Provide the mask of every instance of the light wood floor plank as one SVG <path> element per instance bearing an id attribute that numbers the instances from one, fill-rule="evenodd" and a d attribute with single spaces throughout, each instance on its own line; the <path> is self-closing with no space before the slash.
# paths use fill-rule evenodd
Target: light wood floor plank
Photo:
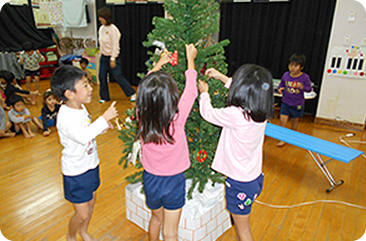
<path id="1" fill-rule="evenodd" d="M 9 240 L 56 241 L 64 241 L 69 220 L 73 213 L 73 206 L 65 200 L 63 196 L 60 162 L 62 148 L 55 127 L 51 128 L 52 132 L 49 137 L 42 137 L 42 131 L 31 125 L 36 137 L 31 139 L 26 139 L 19 135 L 14 138 L 0 139 L 0 230 Z M 337 181 L 343 179 L 346 183 L 329 193 L 325 192 L 329 184 L 306 150 L 289 145 L 280 148 L 276 146 L 277 140 L 266 137 L 264 148 L 263 170 L 265 174 L 264 187 L 258 200 L 273 205 L 292 205 L 315 200 L 336 200 L 366 206 L 366 171 L 364 167 L 365 158 L 360 157 L 348 164 L 334 161 L 327 165 Z M 254 239 L 260 241 L 286 240 L 297 241 L 334 241 L 352 241 L 361 237 L 366 230 L 366 210 L 339 204 L 320 203 L 288 209 L 280 209 L 254 203 L 251 215 L 251 226 Z M 126 169 L 117 164 L 122 156 L 123 142 L 118 139 L 119 133 L 113 130 L 97 137 L 98 149 L 100 160 L 101 185 L 97 193 L 97 201 L 89 229 L 90 233 L 100 241 L 148 240 L 148 234 L 136 225 L 126 219 L 125 188 L 128 184 L 125 178 L 137 169 L 131 165 Z M 340 144 L 339 137 L 352 131 L 314 124 L 313 117 L 303 116 L 298 131 Z M 121 121 L 126 119 L 125 110 L 134 106 L 125 96 L 117 84 L 110 83 L 111 97 L 117 101 Z M 92 103 L 86 105 L 94 120 L 106 110 L 111 102 L 98 104 L 98 86 L 94 86 Z M 217 239 L 221 241 L 231 241 L 236 240 L 235 230 L 233 226 Z M 26 105 L 34 116 L 39 116 L 43 101 L 38 98 L 38 104 L 34 106 Z M 366 141 L 366 130 L 346 140 L 355 140 Z M 42 92 L 49 88 L 49 81 L 42 80 L 40 89 Z M 366 145 L 353 143 L 353 147 L 366 152 Z M 279 124 L 279 119 L 274 119 L 272 123 Z"/>

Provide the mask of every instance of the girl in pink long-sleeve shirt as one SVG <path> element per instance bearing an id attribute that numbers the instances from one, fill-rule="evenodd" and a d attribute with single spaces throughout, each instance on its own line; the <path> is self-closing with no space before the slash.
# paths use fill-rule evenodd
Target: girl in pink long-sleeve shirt
<path id="1" fill-rule="evenodd" d="M 137 117 L 139 120 L 139 125 L 137 133 L 137 138 L 141 140 L 142 150 L 141 162 L 144 168 L 143 179 L 147 206 L 151 209 L 152 213 L 149 225 L 149 237 L 151 241 L 159 239 L 162 224 L 164 240 L 178 240 L 178 226 L 182 209 L 185 203 L 185 178 L 184 171 L 188 169 L 190 165 L 188 146 L 184 129 L 185 124 L 194 102 L 198 95 L 196 83 L 197 73 L 194 66 L 194 60 L 197 54 L 197 51 L 193 44 L 186 45 L 187 64 L 188 68 L 185 73 L 186 79 L 186 83 L 185 88 L 180 98 L 177 86 L 175 80 L 166 72 L 159 71 L 162 66 L 170 61 L 169 54 L 163 54 L 150 73 L 140 82 L 136 101 L 137 113 Z"/>
<path id="2" fill-rule="evenodd" d="M 221 134 L 212 166 L 213 169 L 227 176 L 226 181 L 226 196 L 227 208 L 231 213 L 234 219 L 237 236 L 237 240 L 241 241 L 246 240 L 253 240 L 251 235 L 249 219 L 252 204 L 259 195 L 262 189 L 263 182 L 262 165 L 262 150 L 264 138 L 264 133 L 268 117 L 272 117 L 274 107 L 272 76 L 269 71 L 262 67 L 250 64 L 247 64 L 240 67 L 234 74 L 231 79 L 214 69 L 208 69 L 205 74 L 213 78 L 221 80 L 229 90 L 227 100 L 227 107 L 218 109 L 214 109 L 211 104 L 210 97 L 208 93 L 208 84 L 199 80 L 200 100 L 200 114 L 207 121 L 222 128 Z"/>

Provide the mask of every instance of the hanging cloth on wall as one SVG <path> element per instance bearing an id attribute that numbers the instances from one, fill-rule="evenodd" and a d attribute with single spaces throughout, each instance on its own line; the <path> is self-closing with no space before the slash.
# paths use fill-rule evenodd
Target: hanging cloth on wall
<path id="1" fill-rule="evenodd" d="M 0 56 L 0 69 L 5 70 L 12 72 L 17 80 L 21 80 L 24 79 L 25 76 L 23 70 L 18 61 L 16 54 L 13 52 L 9 53 L 1 53 Z"/>
<path id="2" fill-rule="evenodd" d="M 64 26 L 67 27 L 72 27 L 76 28 L 87 27 L 87 20 L 86 16 L 85 5 L 87 4 L 86 0 L 62 0 L 62 4 L 64 21 Z"/>

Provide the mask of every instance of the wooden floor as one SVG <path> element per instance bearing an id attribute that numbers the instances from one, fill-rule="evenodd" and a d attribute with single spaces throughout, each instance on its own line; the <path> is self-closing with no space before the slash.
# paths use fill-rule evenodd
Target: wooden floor
<path id="1" fill-rule="evenodd" d="M 0 139 L 0 229 L 5 237 L 14 241 L 23 240 L 48 241 L 64 240 L 69 219 L 73 212 L 72 205 L 63 198 L 60 168 L 61 147 L 56 131 L 53 127 L 50 137 L 45 137 L 33 126 L 37 136 L 31 140 L 19 135 L 14 138 Z M 333 161 L 327 165 L 337 180 L 343 179 L 345 183 L 328 194 L 324 191 L 330 186 L 327 181 L 305 150 L 289 145 L 280 148 L 276 147 L 277 140 L 267 138 L 265 142 L 265 154 L 263 169 L 265 176 L 264 189 L 258 200 L 273 205 L 292 205 L 315 200 L 336 200 L 366 207 L 366 159 L 360 156 L 349 164 Z M 341 204 L 320 203 L 289 209 L 272 208 L 262 204 L 255 203 L 251 217 L 251 228 L 255 240 L 272 241 L 297 240 L 336 241 L 334 240 L 351 241 L 358 239 L 364 234 L 366 227 L 366 210 Z M 118 138 L 118 132 L 113 130 L 97 138 L 100 159 L 102 185 L 99 189 L 95 211 L 88 231 L 99 240 L 148 240 L 147 233 L 126 219 L 125 204 L 125 187 L 128 183 L 124 178 L 134 170 L 134 166 L 125 170 L 117 164 L 122 154 L 123 143 Z M 351 131 L 314 124 L 311 117 L 305 117 L 301 120 L 299 131 L 340 144 L 338 137 Z M 117 106 L 123 119 L 125 109 L 133 106 L 115 83 L 111 83 L 111 98 L 117 100 Z M 98 104 L 98 86 L 95 86 L 93 100 L 87 107 L 94 120 L 108 107 L 110 103 Z M 224 241 L 235 240 L 235 232 L 232 227 L 218 239 Z M 36 106 L 26 105 L 34 116 L 39 116 L 42 105 L 40 97 Z M 366 141 L 366 131 L 356 132 L 356 136 L 349 139 Z M 354 148 L 366 152 L 366 144 L 353 144 Z M 41 92 L 49 88 L 49 81 L 41 81 Z M 278 124 L 278 118 L 272 122 Z"/>

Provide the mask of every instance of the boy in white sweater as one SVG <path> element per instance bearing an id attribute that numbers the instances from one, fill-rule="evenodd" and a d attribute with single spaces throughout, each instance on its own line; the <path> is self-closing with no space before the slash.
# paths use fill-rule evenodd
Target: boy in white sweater
<path id="1" fill-rule="evenodd" d="M 64 148 L 62 152 L 61 167 L 63 176 L 64 190 L 65 198 L 74 205 L 75 213 L 70 219 L 67 237 L 67 241 L 76 241 L 76 235 L 78 230 L 83 240 L 96 240 L 87 233 L 88 227 L 96 200 L 96 191 L 100 184 L 99 175 L 99 160 L 95 137 L 113 127 L 109 121 L 118 116 L 117 110 L 114 106 L 115 102 L 96 120 L 92 123 L 91 119 L 84 104 L 92 102 L 92 89 L 84 71 L 76 67 L 67 65 L 63 65 L 56 70 L 51 79 L 51 89 L 65 104 L 61 106 L 58 114 L 57 125 L 60 141 Z"/>

